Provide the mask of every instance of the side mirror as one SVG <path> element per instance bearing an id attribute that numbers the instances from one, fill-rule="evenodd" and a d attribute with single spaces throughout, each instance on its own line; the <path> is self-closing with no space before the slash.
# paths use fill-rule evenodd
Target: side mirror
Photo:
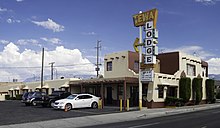
<path id="1" fill-rule="evenodd" d="M 77 100 L 79 100 L 79 98 L 74 99 Z"/>

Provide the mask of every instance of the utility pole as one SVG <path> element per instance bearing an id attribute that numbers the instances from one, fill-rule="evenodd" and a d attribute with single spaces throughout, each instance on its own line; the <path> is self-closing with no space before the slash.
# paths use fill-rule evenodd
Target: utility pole
<path id="1" fill-rule="evenodd" d="M 100 45 L 101 40 L 97 40 L 97 46 L 95 47 L 97 51 L 97 61 L 95 71 L 96 69 L 97 74 L 97 78 L 98 78 L 99 72 L 100 70 L 99 65 L 101 65 L 99 62 L 99 51 L 101 48 L 101 43 Z"/>
<path id="2" fill-rule="evenodd" d="M 43 82 L 43 72 L 44 68 L 43 70 L 44 64 L 44 47 L 42 50 L 42 61 L 41 74 L 41 90 L 42 92 Z"/>
<path id="3" fill-rule="evenodd" d="M 53 66 L 55 62 L 52 62 L 48 64 L 51 65 L 51 80 L 53 80 Z"/>

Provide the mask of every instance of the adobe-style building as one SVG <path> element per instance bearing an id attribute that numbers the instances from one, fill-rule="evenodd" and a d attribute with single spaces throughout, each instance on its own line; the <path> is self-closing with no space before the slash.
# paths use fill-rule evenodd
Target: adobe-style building
<path id="1" fill-rule="evenodd" d="M 130 106 L 138 106 L 139 86 L 138 81 L 139 57 L 138 53 L 133 52 L 129 51 L 124 51 L 106 55 L 104 58 L 104 78 L 100 78 L 87 80 L 75 81 L 70 82 L 70 86 L 74 92 L 85 92 L 92 93 L 96 95 L 101 96 L 104 101 L 104 105 L 118 105 L 120 99 L 123 99 L 124 109 L 126 106 L 126 99 L 129 99 L 130 103 Z M 203 78 L 203 100 L 207 99 L 206 98 L 205 91 L 205 80 L 208 79 L 208 64 L 197 57 L 189 55 L 179 52 L 172 52 L 168 53 L 162 53 L 157 56 L 157 63 L 154 70 L 155 71 L 154 78 L 154 82 L 144 82 L 142 87 L 143 101 L 142 100 L 143 106 L 150 108 L 160 107 L 164 107 L 164 101 L 167 96 L 179 97 L 179 81 L 181 77 L 189 77 L 192 79 L 196 77 L 200 77 Z"/>

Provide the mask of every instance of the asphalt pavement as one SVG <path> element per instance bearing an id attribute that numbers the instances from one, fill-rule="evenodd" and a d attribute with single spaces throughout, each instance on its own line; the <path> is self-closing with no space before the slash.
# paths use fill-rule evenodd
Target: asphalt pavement
<path id="1" fill-rule="evenodd" d="M 196 111 L 188 113 L 176 114 L 177 115 L 166 116 L 148 119 L 143 119 L 139 120 L 122 122 L 99 125 L 91 126 L 87 127 L 89 128 L 219 128 L 220 124 L 220 120 L 219 122 L 220 116 L 220 108 L 212 108 L 214 109 L 210 109 L 201 111 Z"/>
<path id="2" fill-rule="evenodd" d="M 173 115 L 198 111 L 212 109 L 216 108 L 220 108 L 220 103 L 215 103 L 217 104 L 207 104 L 192 106 L 188 106 L 173 108 L 164 108 L 150 109 L 144 108 L 140 111 L 135 111 L 116 113 L 97 115 L 95 115 L 79 117 L 71 118 L 59 119 L 44 121 L 26 123 L 18 124 L 6 125 L 0 126 L 0 128 L 67 128 L 82 127 L 98 125 L 112 123 L 130 121 L 146 119 L 157 117 Z"/>

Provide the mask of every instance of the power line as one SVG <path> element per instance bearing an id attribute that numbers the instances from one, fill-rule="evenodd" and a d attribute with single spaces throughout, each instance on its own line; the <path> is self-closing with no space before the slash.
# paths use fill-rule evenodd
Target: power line
<path id="1" fill-rule="evenodd" d="M 13 69 L 26 68 L 42 68 L 39 66 L 3 66 L 5 67 L 0 67 L 0 69 Z M 75 64 L 63 65 L 57 65 L 52 67 L 69 67 L 73 66 L 86 65 L 95 65 L 91 63 L 77 63 L 79 64 Z M 43 66 L 46 68 L 50 68 L 52 66 Z"/>

